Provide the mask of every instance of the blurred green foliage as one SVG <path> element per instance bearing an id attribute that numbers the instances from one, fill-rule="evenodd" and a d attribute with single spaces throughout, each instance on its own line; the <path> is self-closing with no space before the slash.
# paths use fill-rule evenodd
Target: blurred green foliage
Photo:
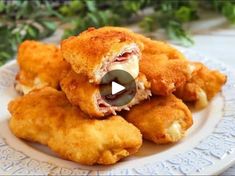
<path id="1" fill-rule="evenodd" d="M 27 39 L 40 39 L 44 38 L 53 34 L 56 29 L 56 25 L 54 21 L 47 17 L 56 16 L 59 18 L 63 18 L 58 12 L 53 9 L 48 1 L 44 1 L 43 6 L 40 1 L 35 0 L 35 1 L 18 0 L 16 1 L 6 1 L 4 4 L 4 1 L 0 1 L 0 42 L 0 65 L 4 64 L 5 62 L 13 57 L 17 49 L 18 44 Z"/>
<path id="2" fill-rule="evenodd" d="M 188 31 L 186 31 L 183 24 L 191 21 L 196 20 L 200 17 L 200 13 L 204 10 L 209 10 L 214 11 L 223 15 L 233 24 L 235 20 L 235 0 L 137 0 L 122 0 L 118 1 L 114 0 L 73 0 L 59 8 L 59 12 L 70 20 L 72 19 L 73 28 L 65 30 L 64 37 L 65 38 L 71 35 L 77 34 L 91 26 L 98 27 L 106 25 L 126 25 L 132 23 L 139 22 L 140 26 L 146 31 L 152 31 L 158 28 L 164 28 L 170 39 L 172 39 L 185 46 L 189 46 L 193 44 L 192 38 Z M 153 13 L 144 16 L 142 12 L 146 9 L 154 9 Z"/>
<path id="3" fill-rule="evenodd" d="M 18 44 L 27 39 L 40 39 L 52 35 L 57 28 L 57 24 L 54 22 L 65 24 L 69 24 L 69 28 L 65 29 L 63 38 L 77 34 L 91 26 L 95 27 L 99 27 L 107 25 L 122 26 L 128 25 L 134 23 L 138 23 L 143 30 L 148 31 L 153 31 L 158 28 L 163 28 L 170 38 L 186 46 L 192 45 L 193 41 L 188 31 L 184 29 L 184 24 L 191 21 L 196 20 L 200 17 L 200 13 L 206 10 L 214 11 L 224 16 L 233 24 L 235 24 L 235 0 L 73 0 L 69 1 L 61 0 L 14 0 L 8 1 L 4 0 L 0 0 L 0 66 L 13 57 L 17 49 Z M 152 12 L 147 14 L 146 11 Z"/>

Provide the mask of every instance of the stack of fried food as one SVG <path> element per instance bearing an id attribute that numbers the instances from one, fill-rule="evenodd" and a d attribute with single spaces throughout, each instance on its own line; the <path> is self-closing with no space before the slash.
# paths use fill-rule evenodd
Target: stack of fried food
<path id="1" fill-rule="evenodd" d="M 90 28 L 77 36 L 71 37 L 61 42 L 61 49 L 51 44 L 45 44 L 35 41 L 26 41 L 21 44 L 18 51 L 19 72 L 16 78 L 16 90 L 24 95 L 17 98 L 9 103 L 9 110 L 12 116 L 10 120 L 10 128 L 17 137 L 47 145 L 65 159 L 88 165 L 99 164 L 113 164 L 124 158 L 137 152 L 142 144 L 142 137 L 157 144 L 164 144 L 177 142 L 185 136 L 186 132 L 193 124 L 192 114 L 184 102 L 194 104 L 199 108 L 207 107 L 209 101 L 219 92 L 226 81 L 226 76 L 217 71 L 209 69 L 201 63 L 191 62 L 181 53 L 166 43 L 149 39 L 142 35 L 134 33 L 128 29 L 116 27 L 103 27 L 98 29 Z M 101 79 L 107 72 L 116 69 L 125 70 L 135 78 L 137 89 L 135 97 L 126 105 L 117 107 L 106 103 L 99 94 L 99 86 Z"/>

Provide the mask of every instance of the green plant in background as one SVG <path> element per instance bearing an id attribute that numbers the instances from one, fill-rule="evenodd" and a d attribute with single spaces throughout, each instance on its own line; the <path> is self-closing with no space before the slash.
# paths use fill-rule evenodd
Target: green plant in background
<path id="1" fill-rule="evenodd" d="M 19 0 L 17 1 L 8 1 L 8 3 L 4 3 L 4 1 L 0 1 L 0 14 L 1 12 L 0 23 L 0 65 L 4 64 L 5 62 L 13 57 L 17 49 L 18 44 L 27 39 L 40 39 L 49 36 L 53 34 L 56 28 L 56 24 L 49 18 L 52 16 L 57 16 L 58 18 L 62 17 L 60 14 L 53 10 L 49 2 L 45 1 L 43 5 L 38 1 L 33 1 Z"/>
<path id="2" fill-rule="evenodd" d="M 159 5 L 158 4 L 154 4 L 154 15 L 152 15 L 152 21 L 154 21 L 153 25 L 157 25 L 162 28 L 166 29 L 166 31 L 170 39 L 172 39 L 176 41 L 180 41 L 182 45 L 188 46 L 192 44 L 193 42 L 190 35 L 187 31 L 185 31 L 183 27 L 183 23 L 184 23 L 198 19 L 197 11 L 198 3 L 197 1 L 171 1 L 167 0 L 169 1 L 165 1 Z"/>
<path id="3" fill-rule="evenodd" d="M 67 24 L 68 27 L 64 30 L 63 38 L 77 34 L 89 27 L 99 27 L 107 25 L 124 26 L 135 23 L 139 23 L 140 27 L 146 31 L 153 31 L 159 28 L 163 28 L 170 39 L 172 39 L 183 45 L 188 46 L 192 45 L 193 41 L 189 33 L 185 28 L 184 24 L 191 21 L 196 20 L 200 17 L 200 13 L 206 10 L 214 11 L 224 16 L 233 24 L 235 24 L 235 0 L 149 0 L 73 0 L 69 1 L 61 0 L 11 0 L 13 1 L 0 0 L 0 66 L 8 60 L 12 58 L 16 51 L 18 44 L 27 39 L 41 39 L 49 36 L 53 34 L 57 27 L 57 24 Z M 144 13 L 149 10 L 152 13 Z"/>
<path id="4" fill-rule="evenodd" d="M 118 1 L 112 0 L 108 1 L 104 0 L 73 0 L 69 3 L 64 5 L 59 8 L 59 12 L 66 17 L 67 17 L 68 21 L 72 21 L 72 28 L 65 31 L 63 38 L 65 38 L 71 35 L 77 34 L 91 26 L 95 27 L 99 27 L 107 25 L 125 25 L 130 21 L 132 16 L 136 14 L 140 9 L 146 6 L 150 0 L 138 0 L 140 1 L 124 0 Z"/>
<path id="5" fill-rule="evenodd" d="M 235 24 L 235 5 L 234 5 L 230 2 L 226 2 L 222 7 L 221 11 L 224 16 L 233 24 Z"/>
<path id="6" fill-rule="evenodd" d="M 136 1 L 132 0 L 123 0 L 119 1 L 113 0 L 105 1 L 107 0 L 73 0 L 67 4 L 62 6 L 59 10 L 62 14 L 70 19 L 73 18 L 72 24 L 72 28 L 65 30 L 64 38 L 65 38 L 71 35 L 77 34 L 91 26 L 99 27 L 106 25 L 122 25 L 122 26 L 138 22 L 143 29 L 148 32 L 153 31 L 158 28 L 164 28 L 169 38 L 172 39 L 185 46 L 189 46 L 193 44 L 192 38 L 188 31 L 184 29 L 184 24 L 191 21 L 196 20 L 200 17 L 200 11 L 207 10 L 215 11 L 224 15 L 233 24 L 235 20 L 235 0 L 202 0 L 204 1 L 196 0 L 140 0 Z M 140 12 L 145 9 L 154 9 L 153 13 L 149 15 L 144 15 Z"/>

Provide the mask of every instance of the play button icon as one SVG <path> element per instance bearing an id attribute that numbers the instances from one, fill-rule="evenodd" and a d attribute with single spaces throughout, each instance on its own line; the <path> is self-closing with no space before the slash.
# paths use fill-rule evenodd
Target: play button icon
<path id="1" fill-rule="evenodd" d="M 101 97 L 104 101 L 112 106 L 122 106 L 128 104 L 134 97 L 136 93 L 136 85 L 135 80 L 128 72 L 121 70 L 113 70 L 108 72 L 102 77 L 101 82 L 99 86 Z"/>
<path id="2" fill-rule="evenodd" d="M 125 89 L 125 87 L 113 81 L 112 82 L 112 95 L 116 94 L 116 93 L 120 92 Z"/>

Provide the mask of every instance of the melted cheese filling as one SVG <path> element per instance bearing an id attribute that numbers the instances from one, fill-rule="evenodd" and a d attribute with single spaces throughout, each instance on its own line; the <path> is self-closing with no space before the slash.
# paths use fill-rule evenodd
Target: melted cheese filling
<path id="1" fill-rule="evenodd" d="M 24 84 L 18 83 L 17 82 L 16 89 L 18 90 L 24 94 L 24 95 L 27 94 L 34 89 L 41 88 L 46 85 L 47 85 L 46 83 L 42 81 L 39 77 L 36 77 L 34 80 L 34 86 L 31 87 L 23 85 Z"/>
<path id="2" fill-rule="evenodd" d="M 32 87 L 30 87 L 23 85 L 19 83 L 18 82 L 16 89 L 23 93 L 24 95 L 29 93 L 32 89 Z"/>
<path id="3" fill-rule="evenodd" d="M 207 96 L 204 90 L 200 89 L 199 93 L 198 91 L 197 94 L 198 100 L 195 105 L 195 106 L 197 109 L 201 109 L 207 106 L 208 104 Z"/>
<path id="4" fill-rule="evenodd" d="M 188 69 L 189 78 L 191 78 L 193 73 L 194 72 L 196 68 L 195 65 L 191 64 L 189 64 Z"/>
<path id="5" fill-rule="evenodd" d="M 123 70 L 131 74 L 133 78 L 137 78 L 139 73 L 139 59 L 137 55 L 131 55 L 128 59 L 122 62 L 115 62 L 110 65 L 109 70 L 109 71 L 114 70 Z"/>
<path id="6" fill-rule="evenodd" d="M 183 134 L 182 133 L 181 124 L 180 126 L 179 122 L 175 121 L 167 130 L 168 135 L 172 138 L 173 141 L 176 141 L 182 138 Z"/>

